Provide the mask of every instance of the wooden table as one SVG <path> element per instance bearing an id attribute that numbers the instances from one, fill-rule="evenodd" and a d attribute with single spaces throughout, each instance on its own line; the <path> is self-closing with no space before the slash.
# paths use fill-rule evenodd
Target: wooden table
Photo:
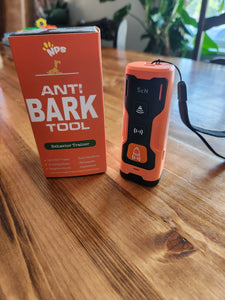
<path id="1" fill-rule="evenodd" d="M 123 179 L 119 173 L 122 115 L 125 65 L 129 62 L 137 60 L 152 60 L 155 56 L 128 51 L 124 52 L 113 49 L 103 49 L 103 73 L 107 150 L 107 172 L 100 175 L 55 179 L 46 179 L 43 173 L 14 66 L 9 50 L 1 46 L 0 67 L 0 117 L 1 150 L 0 171 L 1 194 L 0 211 L 1 217 L 0 240 L 0 299 L 161 299 L 225 299 L 225 164 L 209 152 L 197 137 L 183 125 L 178 114 L 176 92 L 174 87 L 167 152 L 165 167 L 160 183 L 154 188 L 145 187 Z M 224 130 L 225 100 L 225 67 L 217 65 L 196 62 L 186 59 L 171 58 L 181 69 L 189 90 L 190 119 L 197 125 Z M 225 154 L 225 139 L 209 138 L 217 150 Z"/>

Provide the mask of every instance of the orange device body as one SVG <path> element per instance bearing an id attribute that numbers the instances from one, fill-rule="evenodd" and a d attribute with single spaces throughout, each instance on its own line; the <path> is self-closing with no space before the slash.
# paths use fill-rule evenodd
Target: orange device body
<path id="1" fill-rule="evenodd" d="M 44 171 L 45 177 L 62 177 L 86 175 L 105 172 L 106 168 L 105 134 L 103 101 L 100 32 L 96 27 L 77 28 L 41 29 L 21 32 L 9 37 L 10 43 L 21 87 Z"/>
<path id="2" fill-rule="evenodd" d="M 149 62 L 134 62 L 128 64 L 126 68 L 126 80 L 123 116 L 121 163 L 120 170 L 122 176 L 128 179 L 151 186 L 155 185 L 159 182 L 162 172 L 164 164 L 168 132 L 169 114 L 170 102 L 173 86 L 175 69 L 173 65 L 165 64 L 152 64 Z"/>

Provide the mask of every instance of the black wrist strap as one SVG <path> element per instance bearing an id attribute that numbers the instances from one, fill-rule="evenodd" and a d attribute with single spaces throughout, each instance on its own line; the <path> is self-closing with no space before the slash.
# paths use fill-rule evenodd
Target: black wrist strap
<path id="1" fill-rule="evenodd" d="M 225 138 L 225 131 L 220 131 L 210 130 L 202 128 L 195 126 L 192 125 L 189 119 L 187 103 L 187 90 L 185 82 L 182 80 L 182 76 L 180 71 L 177 66 L 170 62 L 164 61 L 159 59 L 152 62 L 153 63 L 158 63 L 162 62 L 174 65 L 178 72 L 180 77 L 180 81 L 178 83 L 178 92 L 179 108 L 180 116 L 184 124 L 199 137 L 212 153 L 219 157 L 225 160 L 225 156 L 223 156 L 216 152 L 207 141 L 200 133 L 201 133 L 212 136 L 221 138 Z"/>

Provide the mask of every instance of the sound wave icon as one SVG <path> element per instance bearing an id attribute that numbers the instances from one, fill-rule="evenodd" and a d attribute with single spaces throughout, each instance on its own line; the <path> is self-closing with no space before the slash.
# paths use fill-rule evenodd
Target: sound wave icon
<path id="1" fill-rule="evenodd" d="M 136 111 L 138 114 L 144 114 L 144 111 L 141 105 L 139 106 L 138 107 Z"/>
<path id="2" fill-rule="evenodd" d="M 136 128 L 135 127 L 133 131 L 135 135 L 137 132 L 138 134 L 143 135 L 144 134 L 144 130 L 142 129 L 139 130 Z"/>

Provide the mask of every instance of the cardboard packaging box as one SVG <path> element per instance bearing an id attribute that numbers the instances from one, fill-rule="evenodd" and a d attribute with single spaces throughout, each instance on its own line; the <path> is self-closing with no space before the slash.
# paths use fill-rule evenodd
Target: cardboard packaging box
<path id="1" fill-rule="evenodd" d="M 85 175 L 105 172 L 106 167 L 105 135 L 103 101 L 100 34 L 98 27 L 82 27 L 80 28 L 44 29 L 20 32 L 9 37 L 10 44 L 24 98 L 44 171 L 46 177 L 61 177 Z"/>

